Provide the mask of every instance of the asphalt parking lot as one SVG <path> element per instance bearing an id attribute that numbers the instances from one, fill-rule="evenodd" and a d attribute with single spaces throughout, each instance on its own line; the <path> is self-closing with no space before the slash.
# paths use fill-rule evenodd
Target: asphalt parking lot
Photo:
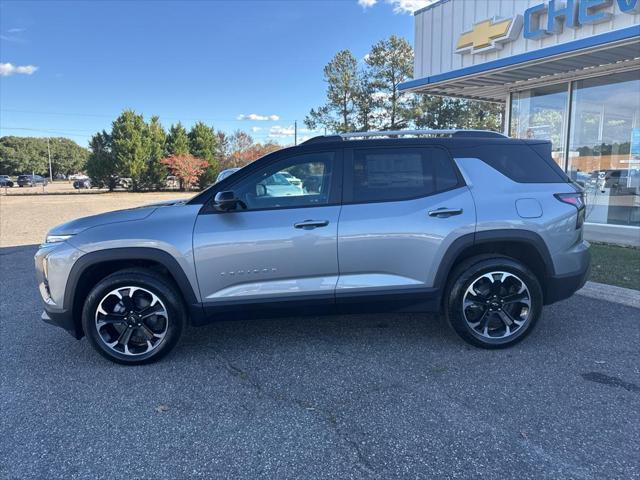
<path id="1" fill-rule="evenodd" d="M 92 351 L 86 340 L 77 341 L 63 331 L 39 321 L 41 309 L 33 277 L 33 246 L 0 248 L 1 330 L 1 451 L 0 479 L 145 478 L 156 479 L 211 478 L 381 478 L 472 478 L 565 479 L 640 478 L 640 310 L 579 295 L 547 308 L 538 329 L 521 345 L 505 351 L 484 351 L 462 344 L 440 318 L 415 315 L 373 315 L 219 323 L 188 331 L 174 352 L 161 363 L 140 367 L 114 366 Z"/>

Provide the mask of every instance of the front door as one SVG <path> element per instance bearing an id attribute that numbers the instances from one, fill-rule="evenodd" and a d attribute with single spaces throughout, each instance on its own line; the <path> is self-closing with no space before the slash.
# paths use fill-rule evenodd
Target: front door
<path id="1" fill-rule="evenodd" d="M 337 250 L 337 230 L 340 208 L 339 201 L 340 191 L 337 152 L 326 151 L 292 156 L 273 161 L 226 188 L 233 191 L 242 204 L 236 210 L 225 212 L 212 212 L 210 208 L 198 216 L 194 232 L 194 255 L 200 291 L 205 308 L 232 304 L 271 303 L 289 300 L 324 299 L 332 302 L 338 275 Z"/>

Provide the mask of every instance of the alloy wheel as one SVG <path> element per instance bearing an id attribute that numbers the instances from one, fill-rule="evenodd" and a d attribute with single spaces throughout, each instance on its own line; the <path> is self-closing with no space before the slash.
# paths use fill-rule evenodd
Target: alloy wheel
<path id="1" fill-rule="evenodd" d="M 102 298 L 96 310 L 95 317 L 95 326 L 101 341 L 110 349 L 120 354 L 134 356 L 146 354 L 158 348 L 167 334 L 169 319 L 167 308 L 159 297 L 147 289 L 135 286 L 124 286 L 111 291 Z"/>
<path id="2" fill-rule="evenodd" d="M 493 271 L 481 275 L 473 280 L 467 289 L 463 297 L 463 313 L 466 323 L 477 336 L 492 340 L 503 339 L 514 335 L 524 328 L 531 315 L 531 295 L 527 286 L 523 280 L 510 272 L 500 271 Z"/>

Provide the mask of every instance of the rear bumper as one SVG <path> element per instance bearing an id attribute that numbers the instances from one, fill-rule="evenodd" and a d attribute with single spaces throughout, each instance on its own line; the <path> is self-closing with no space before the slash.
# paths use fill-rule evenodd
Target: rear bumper
<path id="1" fill-rule="evenodd" d="M 590 255 L 587 249 L 585 257 L 586 258 L 581 269 L 575 272 L 568 274 L 553 276 L 546 279 L 546 283 L 544 291 L 544 304 L 548 305 L 570 297 L 578 290 L 582 288 L 588 279 L 591 268 Z"/>

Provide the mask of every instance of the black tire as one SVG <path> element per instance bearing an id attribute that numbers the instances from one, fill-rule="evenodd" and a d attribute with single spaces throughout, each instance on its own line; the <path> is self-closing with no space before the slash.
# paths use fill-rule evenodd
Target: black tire
<path id="1" fill-rule="evenodd" d="M 159 360 L 171 351 L 180 338 L 186 319 L 186 311 L 179 292 L 172 282 L 154 271 L 143 269 L 128 269 L 116 272 L 101 280 L 91 291 L 85 301 L 82 313 L 82 326 L 87 337 L 92 345 L 102 356 L 116 363 L 131 365 L 145 364 Z M 135 287 L 142 290 L 141 295 L 146 295 L 150 292 L 158 297 L 162 307 L 166 311 L 166 315 L 150 317 L 163 323 L 161 328 L 163 336 L 151 350 L 145 353 L 129 354 L 115 350 L 107 345 L 106 341 L 98 330 L 96 312 L 101 302 L 113 291 L 122 288 L 125 293 L 127 287 Z M 111 340 L 121 331 L 114 331 Z M 115 308 L 125 308 L 123 303 Z M 110 333 L 101 329 L 105 336 Z M 118 325 L 118 330 L 127 326 Z M 138 332 L 137 328 L 133 326 L 133 331 Z M 118 302 L 115 298 L 111 303 Z M 119 343 L 116 348 L 121 347 Z"/>
<path id="2" fill-rule="evenodd" d="M 543 296 L 539 281 L 534 273 L 522 263 L 512 258 L 494 255 L 484 255 L 467 259 L 455 268 L 450 278 L 444 302 L 446 318 L 453 329 L 463 340 L 475 346 L 488 349 L 506 348 L 515 344 L 524 339 L 533 329 L 541 316 L 543 305 Z M 523 283 L 526 288 L 521 295 L 529 305 L 519 301 L 503 304 L 503 299 L 511 300 L 518 286 L 517 281 Z M 494 284 L 489 277 L 494 278 L 498 289 L 507 293 L 503 294 L 489 291 Z M 464 309 L 465 295 L 474 300 Z M 514 319 L 514 312 L 518 321 L 523 324 L 512 323 L 510 328 L 506 323 Z M 482 276 L 493 272 L 505 272 L 509 275 L 494 274 L 487 277 Z M 486 293 L 481 292 L 476 296 L 476 288 L 484 288 Z M 473 293 L 467 293 L 473 283 Z M 505 335 L 513 328 L 507 336 L 500 338 L 500 334 Z M 506 312 L 507 322 L 502 320 Z M 480 322 L 475 329 L 476 321 Z"/>

